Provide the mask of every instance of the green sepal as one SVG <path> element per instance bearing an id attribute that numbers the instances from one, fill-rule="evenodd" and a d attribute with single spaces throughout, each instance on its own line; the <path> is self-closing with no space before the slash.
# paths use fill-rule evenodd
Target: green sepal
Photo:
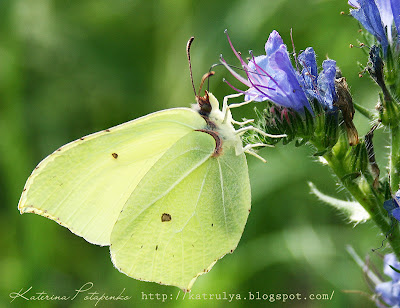
<path id="1" fill-rule="evenodd" d="M 349 165 L 353 172 L 358 173 L 365 173 L 365 172 L 368 167 L 368 155 L 366 147 L 364 141 L 360 141 L 360 143 L 358 144 L 349 151 L 348 155 Z"/>
<path id="2" fill-rule="evenodd" d="M 316 157 L 325 155 L 329 150 L 330 149 L 324 149 L 324 150 L 314 153 L 313 156 Z"/>
<path id="3" fill-rule="evenodd" d="M 347 174 L 340 179 L 343 182 L 348 181 L 352 181 L 360 177 L 361 175 L 361 173 L 359 172 L 355 172 Z"/>
<path id="4" fill-rule="evenodd" d="M 397 102 L 392 99 L 387 99 L 385 100 L 384 96 L 381 92 L 379 96 L 380 100 L 379 117 L 382 124 L 386 126 L 388 126 L 395 127 L 399 125 L 400 111 L 400 106 Z"/>
<path id="5" fill-rule="evenodd" d="M 301 139 L 299 139 L 295 141 L 295 147 L 299 147 L 305 144 L 309 141 L 309 139 L 303 138 Z"/>

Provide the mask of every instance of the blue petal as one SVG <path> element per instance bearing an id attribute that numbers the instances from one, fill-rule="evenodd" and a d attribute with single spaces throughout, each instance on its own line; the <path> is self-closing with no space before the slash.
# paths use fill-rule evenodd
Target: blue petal
<path id="1" fill-rule="evenodd" d="M 395 207 L 397 208 L 393 209 L 392 213 L 391 213 L 394 218 L 399 221 L 400 221 L 400 209 L 399 207 Z"/>
<path id="2" fill-rule="evenodd" d="M 385 201 L 383 205 L 384 209 L 387 211 L 388 211 L 389 216 L 393 216 L 396 220 L 400 221 L 400 206 L 399 208 L 400 202 L 400 190 L 398 191 L 397 191 L 393 198 Z"/>
<path id="3" fill-rule="evenodd" d="M 271 99 L 268 97 L 261 96 L 259 91 L 253 87 L 250 87 L 245 93 L 245 101 L 247 101 L 252 100 L 256 102 L 260 102 L 265 101 Z"/>
<path id="4" fill-rule="evenodd" d="M 392 32 L 391 34 L 393 19 L 393 14 L 392 12 L 390 0 L 375 0 L 375 2 L 379 10 L 381 19 L 384 27 L 385 28 L 387 29 L 387 36 L 390 42 L 392 41 Z"/>
<path id="5" fill-rule="evenodd" d="M 318 74 L 318 70 L 317 66 L 316 57 L 315 53 L 312 47 L 308 47 L 305 51 L 300 54 L 299 53 L 298 59 L 299 63 L 303 66 L 302 75 L 305 85 L 307 89 L 311 89 L 316 88 L 316 82 Z"/>
<path id="6" fill-rule="evenodd" d="M 392 213 L 394 209 L 398 207 L 396 203 L 395 203 L 393 199 L 388 199 L 390 200 L 386 200 L 383 205 L 384 209 L 388 212 L 389 216 L 392 216 Z"/>
<path id="7" fill-rule="evenodd" d="M 400 280 L 400 273 L 397 272 L 390 267 L 391 266 L 395 268 L 396 269 L 400 270 L 400 264 L 397 260 L 396 256 L 392 253 L 385 255 L 384 260 L 384 272 L 387 276 L 391 277 L 394 282 L 399 282 Z"/>
<path id="8" fill-rule="evenodd" d="M 333 102 L 337 100 L 337 97 L 335 87 L 336 65 L 336 61 L 329 59 L 322 63 L 323 70 L 320 74 L 318 78 L 318 88 L 320 93 L 323 98 L 322 104 L 330 110 L 334 109 Z"/>
<path id="9" fill-rule="evenodd" d="M 317 67 L 316 56 L 314 51 L 312 47 L 308 47 L 307 49 L 300 54 L 299 53 L 298 59 L 300 63 L 304 68 L 308 68 L 310 73 L 314 76 L 317 76 Z"/>
<path id="10" fill-rule="evenodd" d="M 363 25 L 366 30 L 375 36 L 382 46 L 384 54 L 386 54 L 387 48 L 389 44 L 386 36 L 378 8 L 374 0 L 359 0 L 358 2 L 361 8 L 350 10 L 351 15 L 359 21 Z"/>
<path id="11" fill-rule="evenodd" d="M 265 50 L 267 55 L 270 55 L 279 49 L 281 45 L 284 45 L 282 38 L 276 30 L 273 30 L 269 36 L 269 37 L 265 45 Z"/>
<path id="12" fill-rule="evenodd" d="M 276 92 L 277 96 L 283 98 L 284 100 L 277 103 L 286 107 L 290 107 L 301 113 L 304 112 L 304 107 L 307 107 L 312 113 L 312 110 L 302 88 L 301 88 L 296 76 L 296 73 L 293 67 L 286 49 L 286 46 L 282 45 L 270 58 L 270 66 L 276 73 L 272 76 L 277 83 L 278 87 Z M 284 99 L 284 95 L 286 98 Z"/>
<path id="13" fill-rule="evenodd" d="M 400 0 L 391 0 L 391 7 L 394 19 L 395 24 L 397 31 L 398 37 L 400 34 Z M 396 38 L 399 39 L 399 37 Z"/>
<path id="14" fill-rule="evenodd" d="M 399 190 L 395 193 L 393 201 L 394 200 L 396 202 L 397 206 L 400 206 L 400 190 Z"/>
<path id="15" fill-rule="evenodd" d="M 391 282 L 385 282 L 378 284 L 377 284 L 375 289 L 376 293 L 380 294 L 385 303 L 391 306 L 399 305 L 400 301 L 400 287 L 399 283 L 394 283 L 390 281 Z"/>
<path id="16" fill-rule="evenodd" d="M 360 4 L 358 0 L 349 0 L 348 3 L 350 5 L 356 8 L 360 8 Z"/>
<path id="17" fill-rule="evenodd" d="M 261 67 L 264 71 L 268 71 L 268 58 L 270 57 L 263 55 L 262 55 L 254 58 L 254 61 L 250 60 L 248 64 L 248 65 L 252 70 L 256 71 L 256 69 L 254 63 L 254 62 L 258 64 L 257 65 Z"/>

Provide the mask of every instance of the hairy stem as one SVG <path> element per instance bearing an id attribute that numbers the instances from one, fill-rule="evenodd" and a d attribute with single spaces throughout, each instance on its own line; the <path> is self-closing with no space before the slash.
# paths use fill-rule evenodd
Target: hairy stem
<path id="1" fill-rule="evenodd" d="M 390 126 L 391 145 L 390 160 L 390 182 L 391 190 L 393 194 L 399 190 L 400 176 L 399 177 L 400 163 L 400 128 L 397 124 L 396 126 Z"/>
<path id="2" fill-rule="evenodd" d="M 343 165 L 343 160 L 338 158 L 332 151 L 328 151 L 324 156 L 332 170 L 337 176 L 343 185 L 348 191 L 364 208 L 370 215 L 375 224 L 376 224 L 384 235 L 388 235 L 387 239 L 398 259 L 400 259 L 400 235 L 399 228 L 393 228 L 387 218 L 387 217 L 382 209 L 384 200 L 384 196 L 376 191 L 372 184 L 362 175 L 356 179 L 345 179 L 348 172 L 346 166 Z"/>

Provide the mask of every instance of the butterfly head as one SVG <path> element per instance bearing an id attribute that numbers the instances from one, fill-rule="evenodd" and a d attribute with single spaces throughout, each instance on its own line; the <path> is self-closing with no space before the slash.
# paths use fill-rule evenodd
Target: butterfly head
<path id="1" fill-rule="evenodd" d="M 199 95 L 206 80 L 215 74 L 213 70 L 203 75 L 198 92 L 194 85 L 191 65 L 190 52 L 190 47 L 195 37 L 191 37 L 188 42 L 186 48 L 189 65 L 190 76 L 196 99 L 196 104 L 192 105 L 192 109 L 198 112 L 205 120 L 207 124 L 207 128 L 203 131 L 213 134 L 211 135 L 216 138 L 218 148 L 223 144 L 233 143 L 235 147 L 242 149 L 242 142 L 239 136 L 235 133 L 235 129 L 232 125 L 232 116 L 230 110 L 226 108 L 219 109 L 219 103 L 214 95 L 206 90 L 204 96 Z M 221 153 L 217 148 L 216 153 Z"/>
<path id="2" fill-rule="evenodd" d="M 204 96 L 201 96 L 197 94 L 201 92 L 203 86 L 205 81 L 211 76 L 215 73 L 211 71 L 205 74 L 204 74 L 201 80 L 199 90 L 196 94 L 195 88 L 193 87 L 194 89 L 196 100 L 198 112 L 203 116 L 208 117 L 212 111 L 212 110 L 216 108 L 218 109 L 219 105 L 218 102 L 214 96 L 206 90 Z"/>
<path id="3" fill-rule="evenodd" d="M 186 49 L 189 66 L 190 77 L 197 104 L 192 106 L 192 108 L 199 112 L 200 115 L 207 118 L 209 117 L 213 110 L 218 110 L 219 104 L 216 98 L 210 93 L 206 89 L 204 97 L 198 94 L 201 93 L 204 83 L 207 79 L 215 74 L 213 70 L 203 75 L 198 92 L 194 84 L 192 70 L 191 65 L 190 48 L 193 41 L 195 37 L 191 37 L 187 43 Z"/>

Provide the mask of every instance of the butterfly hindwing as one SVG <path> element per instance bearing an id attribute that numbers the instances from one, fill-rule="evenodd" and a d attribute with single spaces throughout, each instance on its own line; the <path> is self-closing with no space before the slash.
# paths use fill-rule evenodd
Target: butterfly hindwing
<path id="1" fill-rule="evenodd" d="M 221 155 L 214 155 L 216 143 L 212 136 L 203 132 L 194 132 L 183 137 L 169 149 L 143 178 L 127 201 L 111 234 L 111 254 L 114 265 L 127 275 L 139 279 L 177 286 L 185 290 L 189 290 L 197 277 L 210 269 L 217 260 L 235 249 L 242 234 L 250 208 L 250 188 L 246 162 L 244 154 L 236 155 L 234 147 L 223 148 Z"/>

